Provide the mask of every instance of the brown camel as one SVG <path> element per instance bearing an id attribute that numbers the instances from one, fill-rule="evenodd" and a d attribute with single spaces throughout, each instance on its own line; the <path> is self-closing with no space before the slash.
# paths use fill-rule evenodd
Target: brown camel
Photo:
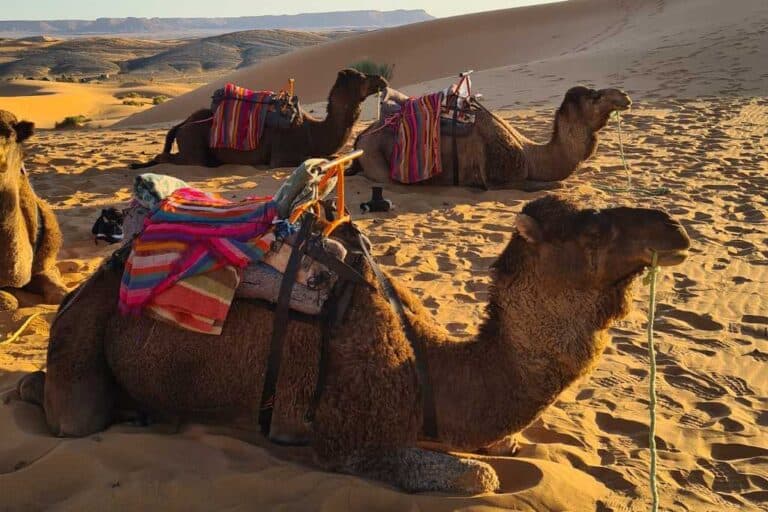
<path id="1" fill-rule="evenodd" d="M 477 109 L 475 126 L 467 134 L 458 136 L 456 141 L 458 157 L 459 185 L 484 188 L 536 190 L 560 187 L 557 182 L 565 179 L 595 153 L 598 141 L 597 134 L 607 123 L 612 112 L 626 110 L 631 104 L 630 98 L 622 91 L 615 89 L 595 90 L 580 86 L 569 89 L 555 116 L 553 131 L 550 141 L 544 144 L 538 144 L 525 137 L 501 118 L 482 108 Z M 390 161 L 396 133 L 390 128 L 380 129 L 382 122 L 376 122 L 360 134 L 355 143 L 355 149 L 363 149 L 365 153 L 358 161 L 364 175 L 374 181 L 386 183 L 390 176 Z M 452 185 L 454 181 L 454 164 L 453 141 L 449 131 L 441 134 L 441 157 L 443 173 L 424 183 L 435 185 Z M 388 89 L 387 99 L 400 104 L 407 96 L 400 92 Z"/>
<path id="2" fill-rule="evenodd" d="M 493 266 L 494 278 L 485 320 L 474 341 L 451 340 L 410 293 L 396 285 L 416 334 L 427 346 L 427 362 L 436 408 L 438 440 L 453 450 L 473 450 L 492 445 L 531 424 L 570 384 L 593 369 L 609 339 L 606 329 L 629 311 L 631 284 L 649 263 L 655 249 L 660 265 L 677 265 L 684 260 L 690 243 L 683 227 L 663 211 L 637 208 L 583 209 L 557 197 L 546 197 L 527 204 L 516 220 L 511 240 Z M 115 312 L 121 272 L 104 265 L 61 310 L 51 329 L 46 371 L 28 375 L 18 383 L 21 398 L 43 405 L 50 430 L 58 436 L 85 436 L 106 428 L 113 420 L 117 394 L 125 392 L 145 410 L 181 418 L 256 425 L 274 313 L 266 304 L 236 299 L 220 338 L 185 331 L 147 318 L 124 318 Z M 413 354 L 401 324 L 368 267 L 363 273 L 375 289 L 357 286 L 343 322 L 335 328 L 328 343 L 325 384 L 311 427 L 311 444 L 325 469 L 378 479 L 411 491 L 487 492 L 498 488 L 498 479 L 491 465 L 417 447 L 423 415 Z M 304 415 L 317 375 L 317 346 L 321 333 L 319 322 L 295 315 L 289 323 L 274 408 Z"/>
<path id="3" fill-rule="evenodd" d="M 284 129 L 267 126 L 257 149 L 252 151 L 241 151 L 229 149 L 209 149 L 212 110 L 206 109 L 198 110 L 180 124 L 173 127 L 167 134 L 163 152 L 148 163 L 134 164 L 133 168 L 147 167 L 161 163 L 214 166 L 222 164 L 265 165 L 272 167 L 295 166 L 312 157 L 329 157 L 339 151 L 349 138 L 353 126 L 360 116 L 361 104 L 367 97 L 388 87 L 386 80 L 378 75 L 367 75 L 352 69 L 346 69 L 339 72 L 335 83 L 329 93 L 326 118 L 321 121 L 302 111 L 299 122 L 294 126 Z M 174 140 L 178 143 L 178 154 L 171 154 Z"/>
<path id="4" fill-rule="evenodd" d="M 47 303 L 59 303 L 67 292 L 56 266 L 56 258 L 62 242 L 61 233 L 55 216 L 49 205 L 37 197 L 24 170 L 22 143 L 33 134 L 34 124 L 26 121 L 19 121 L 11 112 L 0 110 L 0 289 L 13 288 L 24 288 L 32 292 L 42 294 Z M 0 291 L 0 310 L 16 309 L 19 303 L 11 293 Z"/>

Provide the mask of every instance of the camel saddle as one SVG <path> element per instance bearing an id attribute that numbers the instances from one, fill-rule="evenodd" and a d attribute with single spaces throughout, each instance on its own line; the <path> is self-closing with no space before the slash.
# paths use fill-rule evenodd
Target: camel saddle
<path id="1" fill-rule="evenodd" d="M 237 87 L 232 84 L 228 85 L 213 92 L 211 109 L 214 113 L 224 101 L 243 103 L 263 103 L 266 108 L 266 115 L 265 122 L 266 126 L 285 129 L 297 124 L 300 119 L 300 105 L 298 96 L 289 94 L 283 91 L 276 93 L 272 91 L 252 91 L 241 87 Z"/>

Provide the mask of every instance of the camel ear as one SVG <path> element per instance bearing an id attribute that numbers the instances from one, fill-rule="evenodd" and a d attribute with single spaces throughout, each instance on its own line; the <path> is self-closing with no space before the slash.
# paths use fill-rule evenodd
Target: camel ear
<path id="1" fill-rule="evenodd" d="M 517 215 L 515 222 L 515 226 L 519 234 L 528 242 L 533 244 L 537 244 L 543 242 L 543 234 L 538 222 L 533 218 L 528 215 L 521 213 Z"/>
<path id="2" fill-rule="evenodd" d="M 16 133 L 16 142 L 20 143 L 26 140 L 33 135 L 34 131 L 34 123 L 26 121 L 21 121 L 14 124 L 13 128 Z"/>

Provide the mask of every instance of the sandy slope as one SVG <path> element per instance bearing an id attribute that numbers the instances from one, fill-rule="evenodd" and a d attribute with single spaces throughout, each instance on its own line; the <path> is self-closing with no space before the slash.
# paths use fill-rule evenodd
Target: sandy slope
<path id="1" fill-rule="evenodd" d="M 9 82 L 0 82 L 0 108 L 14 112 L 18 117 L 34 121 L 39 128 L 51 128 L 66 117 L 82 115 L 92 119 L 95 126 L 107 126 L 138 111 L 144 110 L 152 106 L 152 98 L 156 96 L 174 97 L 189 91 L 194 86 L 186 84 L 152 84 L 128 83 L 126 87 L 118 84 L 89 84 L 54 82 L 30 80 L 16 80 Z M 145 104 L 141 106 L 123 105 L 123 98 L 132 91 L 142 97 L 133 99 Z"/>
<path id="2" fill-rule="evenodd" d="M 659 281 L 656 347 L 659 353 L 659 476 L 663 510 L 688 511 L 760 510 L 768 500 L 768 295 L 768 87 L 763 68 L 747 65 L 768 56 L 765 31 L 768 21 L 763 2 L 732 3 L 716 11 L 714 2 L 618 2 L 587 0 L 519 11 L 575 23 L 584 48 L 573 54 L 538 56 L 522 79 L 513 57 L 478 75 L 479 88 L 500 105 L 521 105 L 502 114 L 536 140 L 549 136 L 553 99 L 578 80 L 629 84 L 637 106 L 624 117 L 624 140 L 636 193 L 605 191 L 625 185 L 615 130 L 606 132 L 595 160 L 566 182 L 563 194 L 595 207 L 622 204 L 664 207 L 682 220 L 694 242 L 688 262 L 663 272 Z M 471 497 L 404 494 L 375 482 L 317 471 L 308 449 L 271 446 L 254 433 L 198 425 L 137 427 L 123 424 L 81 440 L 49 438 L 40 410 L 16 400 L 12 389 L 20 373 L 42 367 L 53 306 L 39 306 L 39 297 L 25 296 L 21 310 L 0 314 L 0 337 L 35 312 L 44 312 L 17 342 L 0 346 L 0 510 L 139 510 L 456 510 L 648 510 L 647 360 L 644 330 L 648 290 L 637 283 L 632 314 L 612 330 L 613 341 L 593 375 L 571 388 L 524 433 L 521 453 L 515 458 L 483 458 L 496 467 L 503 483 L 500 494 Z M 385 193 L 397 206 L 395 213 L 359 216 L 386 268 L 414 290 L 437 320 L 458 337 L 474 335 L 487 295 L 490 265 L 507 240 L 514 213 L 539 194 L 387 185 Z M 125 202 L 134 174 L 125 164 L 160 151 L 163 131 L 135 129 L 40 134 L 29 148 L 28 164 L 36 190 L 54 206 L 66 237 L 60 266 L 69 285 L 82 281 L 112 248 L 93 245 L 89 228 L 102 207 Z M 155 171 L 172 173 L 200 187 L 238 195 L 273 192 L 289 171 L 228 166 L 216 169 L 161 166 Z M 608 24 L 600 16 L 582 26 L 574 14 L 597 5 L 633 5 L 633 12 L 611 7 L 604 12 L 629 16 L 623 24 Z M 352 205 L 368 198 L 371 183 L 358 176 L 348 180 Z M 476 33 L 483 32 L 477 23 L 496 19 L 479 15 L 463 18 Z M 609 54 L 622 61 L 623 76 L 611 76 Z M 664 186 L 671 190 L 667 195 L 646 195 L 641 191 Z M 411 75 L 413 82 L 440 76 L 439 70 L 430 76 Z M 515 92 L 503 86 L 515 76 Z M 561 74 L 546 77 L 560 62 Z M 520 28 L 507 20 L 510 34 Z M 651 39 L 658 49 L 647 54 Z"/>
<path id="3" fill-rule="evenodd" d="M 173 121 L 209 104 L 212 91 L 228 80 L 253 89 L 280 89 L 289 76 L 297 79 L 297 90 L 305 103 L 324 100 L 338 70 L 364 58 L 395 65 L 394 85 L 414 94 L 446 87 L 444 79 L 421 86 L 414 84 L 450 76 L 467 69 L 474 69 L 477 88 L 484 92 L 490 108 L 558 100 L 566 86 L 576 83 L 623 86 L 631 93 L 657 97 L 670 94 L 680 97 L 737 93 L 752 94 L 765 90 L 768 74 L 763 61 L 768 48 L 768 4 L 762 0 L 742 0 L 734 4 L 717 0 L 574 0 L 566 2 L 475 14 L 381 30 L 298 51 L 269 60 L 257 66 L 239 70 L 160 107 L 125 119 L 119 127 Z"/>

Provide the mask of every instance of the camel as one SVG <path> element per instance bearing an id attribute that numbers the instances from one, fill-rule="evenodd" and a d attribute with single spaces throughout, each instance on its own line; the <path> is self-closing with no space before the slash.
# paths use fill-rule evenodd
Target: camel
<path id="1" fill-rule="evenodd" d="M 475 124 L 466 135 L 457 136 L 456 143 L 458 166 L 458 185 L 482 188 L 537 190 L 560 188 L 559 182 L 571 175 L 582 163 L 595 154 L 598 142 L 597 134 L 607 123 L 612 112 L 627 110 L 631 104 L 630 96 L 617 89 L 596 90 L 580 86 L 569 89 L 556 113 L 551 140 L 543 144 L 533 142 L 499 117 L 481 106 L 477 109 Z M 379 121 L 369 127 L 359 135 L 355 142 L 355 149 L 364 149 L 364 154 L 358 161 L 365 177 L 385 184 L 390 178 L 390 162 L 395 139 L 394 129 L 381 129 L 383 121 Z M 450 132 L 441 133 L 441 157 L 443 172 L 424 183 L 434 185 L 454 185 L 454 164 L 453 141 Z M 388 101 L 400 104 L 408 97 L 399 91 L 388 89 L 386 97 Z"/>
<path id="2" fill-rule="evenodd" d="M 312 157 L 330 157 L 340 150 L 349 138 L 353 126 L 360 116 L 362 102 L 369 96 L 387 88 L 387 80 L 377 75 L 366 75 L 351 68 L 340 71 L 328 97 L 327 112 L 325 119 L 319 121 L 302 110 L 300 120 L 296 125 L 285 129 L 267 126 L 257 149 L 253 151 L 241 151 L 230 149 L 209 149 L 210 132 L 213 112 L 209 109 L 198 110 L 180 124 L 171 128 L 166 137 L 163 152 L 148 163 L 133 164 L 132 168 L 142 168 L 161 163 L 213 166 L 223 164 L 260 165 L 268 164 L 271 168 L 295 166 Z M 178 143 L 178 154 L 171 154 L 174 140 Z"/>
<path id="3" fill-rule="evenodd" d="M 24 170 L 23 159 L 24 154 L 22 144 L 33 134 L 34 124 L 27 121 L 20 121 L 10 112 L 0 109 L 0 310 L 12 310 L 18 308 L 18 300 L 12 294 L 1 290 L 23 288 L 34 293 L 42 294 L 46 303 L 58 304 L 67 292 L 56 264 L 56 258 L 62 242 L 62 236 L 55 216 L 49 205 L 37 197 Z"/>
<path id="4" fill-rule="evenodd" d="M 436 412 L 438 442 L 452 450 L 471 451 L 496 444 L 529 425 L 572 383 L 592 370 L 608 342 L 607 327 L 629 312 L 631 284 L 651 262 L 654 250 L 662 267 L 684 262 L 690 242 L 683 226 L 664 211 L 640 208 L 580 209 L 575 204 L 553 195 L 528 203 L 514 221 L 511 239 L 493 266 L 493 277 L 486 317 L 475 340 L 452 340 L 411 293 L 393 280 L 395 291 L 405 306 L 413 334 L 423 340 Z M 26 375 L 17 386 L 22 399 L 43 405 L 49 428 L 56 436 L 85 436 L 106 428 L 113 420 L 120 394 L 128 394 L 142 410 L 185 420 L 200 420 L 256 426 L 274 313 L 267 304 L 235 299 L 222 335 L 216 339 L 146 318 L 122 318 L 116 311 L 121 270 L 104 265 L 65 301 L 51 329 L 46 371 Z M 498 488 L 498 478 L 490 464 L 418 447 L 422 420 L 420 390 L 413 353 L 398 314 L 392 309 L 368 263 L 361 270 L 372 287 L 356 286 L 344 320 L 335 327 L 327 344 L 325 383 L 311 423 L 311 445 L 324 469 L 377 479 L 408 491 L 489 492 Z M 287 408 L 303 416 L 317 377 L 317 348 L 321 334 L 320 322 L 294 315 L 288 326 L 274 409 Z"/>

